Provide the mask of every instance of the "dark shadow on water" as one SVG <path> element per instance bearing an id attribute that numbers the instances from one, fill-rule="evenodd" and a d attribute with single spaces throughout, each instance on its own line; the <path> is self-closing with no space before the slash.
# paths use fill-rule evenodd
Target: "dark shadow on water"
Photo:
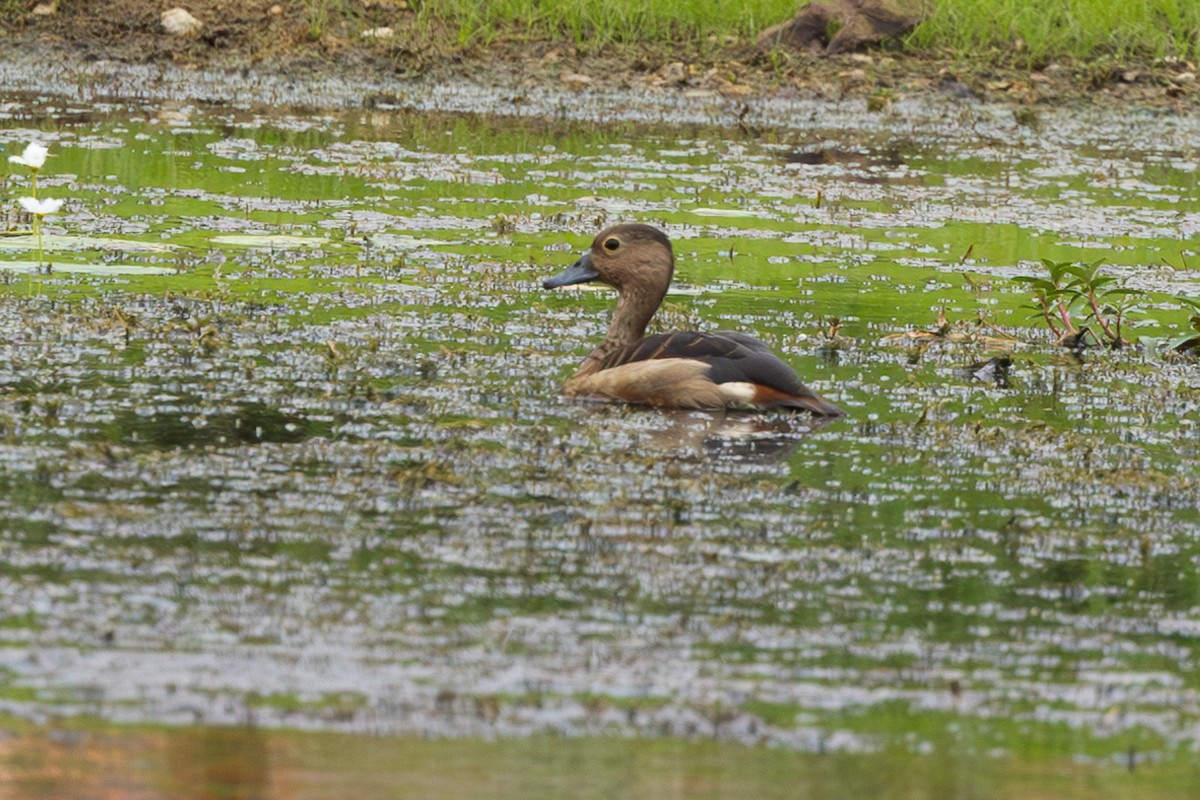
<path id="1" fill-rule="evenodd" d="M 1012 358 L 1008 356 L 997 356 L 986 360 L 955 368 L 955 374 L 966 379 L 992 385 L 998 388 L 1005 389 L 1009 388 L 1013 364 Z"/>
<path id="2" fill-rule="evenodd" d="M 286 413 L 262 403 L 243 403 L 232 412 L 208 414 L 173 412 L 140 413 L 135 411 L 123 412 L 101 431 L 101 437 L 108 441 L 134 446 L 138 445 L 166 449 L 195 447 L 228 446 L 259 443 L 289 443 L 303 441 L 313 437 L 331 435 L 333 422 L 315 421 L 300 415 Z"/>

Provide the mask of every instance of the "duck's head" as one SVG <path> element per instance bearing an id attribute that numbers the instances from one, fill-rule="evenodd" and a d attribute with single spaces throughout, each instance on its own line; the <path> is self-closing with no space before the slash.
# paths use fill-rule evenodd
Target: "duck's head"
<path id="1" fill-rule="evenodd" d="M 661 230 L 646 224 L 618 224 L 605 229 L 596 236 L 589 249 L 567 270 L 544 281 L 543 288 L 550 289 L 598 280 L 623 292 L 663 296 L 673 275 L 674 259 L 669 239 Z"/>

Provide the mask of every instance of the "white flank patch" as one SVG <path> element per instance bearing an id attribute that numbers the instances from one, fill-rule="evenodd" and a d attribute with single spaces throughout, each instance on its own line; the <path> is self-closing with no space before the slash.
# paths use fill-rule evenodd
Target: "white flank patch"
<path id="1" fill-rule="evenodd" d="M 719 388 L 728 405 L 736 407 L 754 407 L 754 399 L 756 391 L 755 385 L 747 382 L 729 382 L 719 384 Z"/>

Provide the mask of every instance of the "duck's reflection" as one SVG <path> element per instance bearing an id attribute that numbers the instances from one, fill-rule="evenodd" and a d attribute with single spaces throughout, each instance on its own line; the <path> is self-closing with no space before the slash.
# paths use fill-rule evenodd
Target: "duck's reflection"
<path id="1" fill-rule="evenodd" d="M 626 432 L 634 436 L 637 449 L 669 455 L 684 460 L 716 459 L 766 464 L 785 460 L 806 436 L 827 425 L 836 423 L 837 418 L 783 413 L 765 415 L 752 412 L 711 412 L 662 409 L 627 410 L 620 419 L 630 425 Z M 612 410 L 597 405 L 593 410 L 599 415 Z"/>

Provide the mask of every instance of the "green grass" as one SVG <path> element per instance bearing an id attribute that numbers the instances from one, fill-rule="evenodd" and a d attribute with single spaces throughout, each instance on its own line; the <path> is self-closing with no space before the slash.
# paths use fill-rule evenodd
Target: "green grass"
<path id="1" fill-rule="evenodd" d="M 691 45 L 712 35 L 755 36 L 758 31 L 795 13 L 797 0 L 680 0 L 676 3 L 657 0 L 496 0 L 484 3 L 473 0 L 443 0 L 421 4 L 418 14 L 423 21 L 445 23 L 457 29 L 460 43 L 488 43 L 501 34 L 518 34 L 547 39 L 569 38 L 583 51 L 596 51 L 610 44 L 660 44 L 676 42 Z"/>
<path id="2" fill-rule="evenodd" d="M 363 29 L 385 24 L 408 24 L 418 46 L 427 43 L 482 49 L 500 40 L 511 42 L 536 41 L 574 44 L 583 54 L 610 51 L 615 46 L 647 46 L 684 60 L 725 53 L 724 38 L 732 36 L 744 47 L 765 27 L 790 18 L 804 0 L 477 0 L 410 0 L 408 12 L 395 12 L 390 5 L 365 6 L 345 0 L 304 0 L 299 6 L 309 39 L 316 41 L 331 30 L 354 37 Z M 917 55 L 971 57 L 987 62 L 1032 64 L 1064 56 L 1087 62 L 1126 58 L 1141 60 L 1175 56 L 1193 60 L 1200 56 L 1200 3 L 1195 0 L 930 0 L 935 12 L 901 46 Z M 0 26 L 29 20 L 28 4 L 22 0 L 0 0 Z"/>
<path id="3" fill-rule="evenodd" d="M 911 52 L 1002 55 L 1035 60 L 1066 56 L 1088 61 L 1108 56 L 1165 57 L 1194 57 L 1200 50 L 1200 3 L 1190 0 L 934 0 L 935 12 L 905 43 Z M 425 24 L 436 22 L 456 30 L 459 44 L 487 44 L 501 36 L 520 36 L 553 40 L 567 37 L 585 52 L 596 52 L 612 44 L 679 44 L 687 47 L 706 42 L 709 36 L 736 36 L 745 42 L 769 25 L 789 18 L 800 3 L 795 0 L 568 0 L 559 3 L 546 0 L 444 0 L 421 4 L 418 16 Z"/>
<path id="4" fill-rule="evenodd" d="M 1127 57 L 1194 57 L 1200 50 L 1200 3 L 1190 0 L 999 0 L 936 0 L 936 12 L 908 39 L 910 49 L 954 50 L 958 55 L 998 50 L 1034 60 L 1067 56 L 1089 61 L 1108 56 Z"/>

